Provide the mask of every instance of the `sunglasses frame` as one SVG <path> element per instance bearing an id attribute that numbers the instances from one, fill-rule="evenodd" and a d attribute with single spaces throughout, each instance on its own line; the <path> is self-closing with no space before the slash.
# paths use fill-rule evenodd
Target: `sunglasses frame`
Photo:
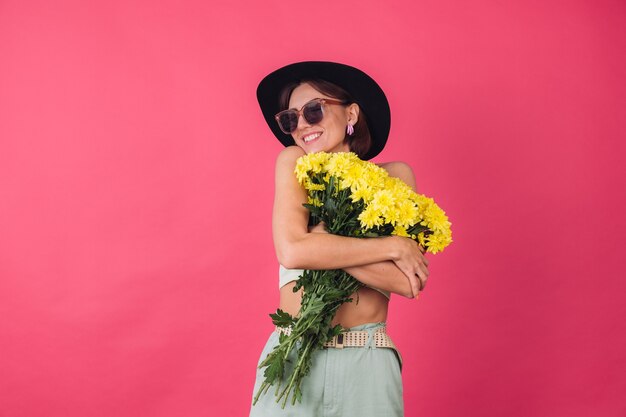
<path id="1" fill-rule="evenodd" d="M 301 115 L 308 123 L 312 124 L 304 115 L 304 108 L 311 103 L 316 101 L 320 102 L 320 104 L 322 111 L 322 119 L 319 121 L 323 120 L 324 115 L 323 106 L 327 103 L 331 104 L 344 105 L 349 104 L 344 101 L 337 100 L 333 99 L 323 98 L 314 98 L 303 105 L 300 110 L 292 109 L 287 109 L 280 112 L 275 115 L 275 118 L 281 131 L 286 134 L 292 134 L 296 129 L 290 132 L 286 132 L 283 128 L 279 120 L 280 116 L 287 113 L 296 113 L 298 122 Z"/>

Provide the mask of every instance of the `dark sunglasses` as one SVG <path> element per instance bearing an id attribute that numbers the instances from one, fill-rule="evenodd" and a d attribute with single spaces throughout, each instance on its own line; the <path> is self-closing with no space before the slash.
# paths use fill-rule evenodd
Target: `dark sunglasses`
<path id="1" fill-rule="evenodd" d="M 310 101 L 303 105 L 300 110 L 290 109 L 282 111 L 275 115 L 275 117 L 281 130 L 286 134 L 290 134 L 297 129 L 300 113 L 309 124 L 317 124 L 323 119 L 324 115 L 323 108 L 326 103 L 341 105 L 347 104 L 342 101 L 323 98 L 318 98 Z"/>

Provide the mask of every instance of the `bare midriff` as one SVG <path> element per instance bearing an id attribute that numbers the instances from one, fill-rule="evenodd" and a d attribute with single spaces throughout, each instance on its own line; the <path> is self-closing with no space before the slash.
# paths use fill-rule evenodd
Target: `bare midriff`
<path id="1" fill-rule="evenodd" d="M 389 300 L 378 291 L 364 286 L 352 295 L 353 301 L 341 305 L 337 311 L 331 324 L 332 326 L 339 324 L 345 328 L 352 327 L 367 323 L 381 322 L 385 322 L 387 318 L 388 304 Z M 280 299 L 279 308 L 295 317 L 299 313 L 303 291 L 302 289 L 294 293 L 293 289 L 297 281 L 292 281 L 280 288 Z M 357 293 L 358 295 L 358 305 L 357 302 Z"/>

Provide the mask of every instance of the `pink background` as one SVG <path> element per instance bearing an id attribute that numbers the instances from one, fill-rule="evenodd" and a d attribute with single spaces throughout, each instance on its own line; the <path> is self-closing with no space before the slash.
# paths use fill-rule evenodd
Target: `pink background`
<path id="1" fill-rule="evenodd" d="M 389 329 L 405 358 L 404 387 L 406 416 L 622 416 L 626 415 L 624 264 L 624 183 L 626 6 L 623 1 L 536 1 L 480 2 L 428 1 L 202 2 L 110 1 L 106 2 L 1 0 L 0 17 L 0 417 L 98 417 L 248 415 L 256 363 L 272 327 L 268 314 L 277 308 L 277 262 L 270 237 L 274 160 L 281 147 L 264 123 L 255 98 L 256 83 L 274 68 L 299 60 L 336 60 L 362 68 L 379 82 L 390 98 L 393 122 L 388 146 L 375 161 L 403 160 L 413 165 L 419 191 L 436 199 L 452 220 L 455 242 L 445 253 L 431 256 L 430 285 L 417 302 L 394 295 L 390 310 Z"/>

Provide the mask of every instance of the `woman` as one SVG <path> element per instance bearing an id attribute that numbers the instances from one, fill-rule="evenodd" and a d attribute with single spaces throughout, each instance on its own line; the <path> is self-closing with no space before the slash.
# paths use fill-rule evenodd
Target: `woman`
<path id="1" fill-rule="evenodd" d="M 257 97 L 266 121 L 274 134 L 286 147 L 277 157 L 273 219 L 273 237 L 279 264 L 280 309 L 296 317 L 300 307 L 302 291 L 294 293 L 295 281 L 304 269 L 342 269 L 366 285 L 358 291 L 358 302 L 345 303 L 338 310 L 332 322 L 348 329 L 350 334 L 366 334 L 360 345 L 343 349 L 343 338 L 334 340 L 334 346 L 316 352 L 310 373 L 303 382 L 303 402 L 281 409 L 271 388 L 252 406 L 250 416 L 403 416 L 401 358 L 385 331 L 390 292 L 413 299 L 424 286 L 428 277 L 428 260 L 424 257 L 423 250 L 414 240 L 397 236 L 363 239 L 327 234 L 322 224 L 310 228 L 308 210 L 301 205 L 307 201 L 306 193 L 293 174 L 297 158 L 311 152 L 354 152 L 363 159 L 371 159 L 383 149 L 389 132 L 390 114 L 388 102 L 382 90 L 374 80 L 358 69 L 338 63 L 309 61 L 292 64 L 274 71 L 262 80 L 257 90 Z M 393 176 L 398 177 L 415 189 L 415 181 L 411 168 L 401 161 L 379 164 Z M 279 343 L 279 328 L 270 335 L 258 363 Z M 263 378 L 263 369 L 257 369 L 254 393 L 258 390 Z M 292 364 L 296 353 L 292 351 Z"/>

